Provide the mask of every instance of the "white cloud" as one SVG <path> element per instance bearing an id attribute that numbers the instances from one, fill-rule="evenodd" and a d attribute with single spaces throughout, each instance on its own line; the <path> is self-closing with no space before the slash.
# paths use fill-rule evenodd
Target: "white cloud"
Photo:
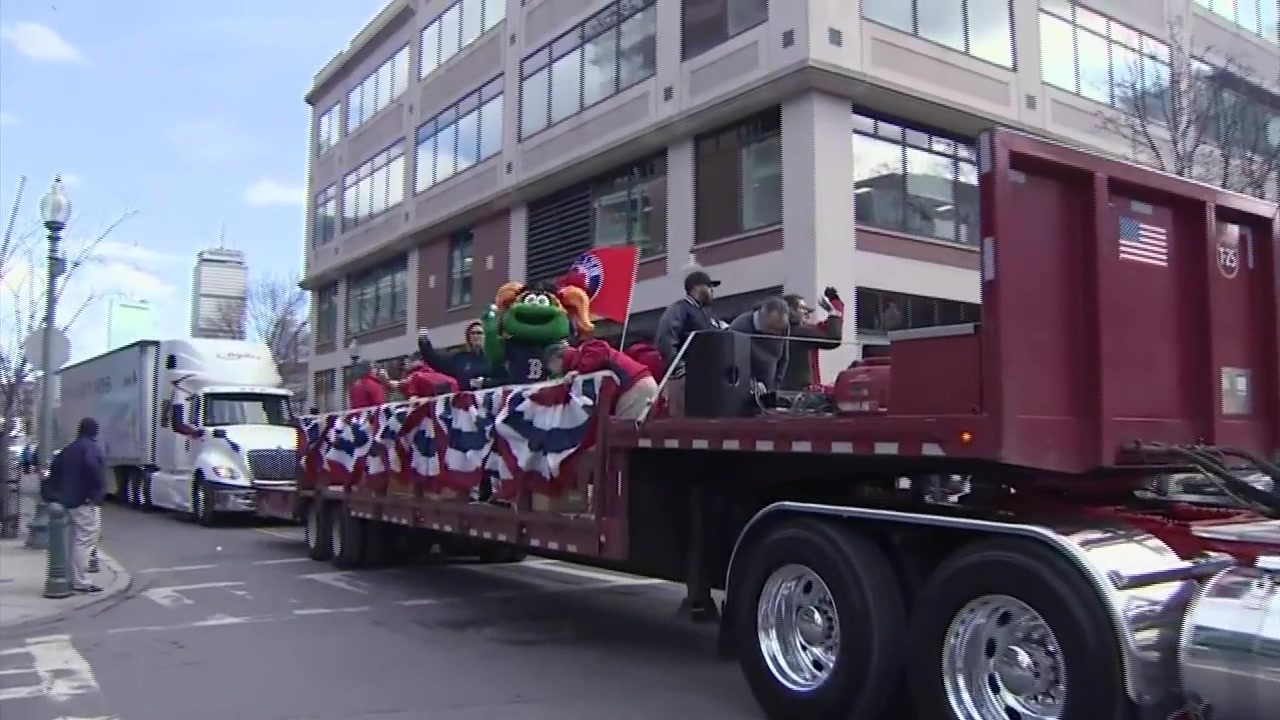
<path id="1" fill-rule="evenodd" d="M 64 173 L 60 176 L 63 183 L 66 187 L 73 188 L 81 186 L 83 182 L 81 176 L 71 173 Z"/>
<path id="2" fill-rule="evenodd" d="M 5 111 L 0 111 L 0 127 L 4 127 L 13 126 L 19 124 L 20 119 L 16 114 Z"/>
<path id="3" fill-rule="evenodd" d="M 300 205 L 304 203 L 305 197 L 305 188 L 299 185 L 285 183 L 265 178 L 259 180 L 248 187 L 244 193 L 244 200 L 249 204 L 255 206 L 290 205 Z"/>
<path id="4" fill-rule="evenodd" d="M 219 162 L 242 157 L 248 154 L 252 148 L 251 139 L 239 130 L 227 118 L 213 118 L 190 119 L 177 122 L 166 131 L 167 138 L 177 151 L 189 158 L 203 162 Z"/>
<path id="5" fill-rule="evenodd" d="M 0 40 L 11 45 L 19 53 L 35 61 L 81 64 L 86 65 L 90 63 L 79 49 L 66 40 L 50 27 L 39 23 L 29 22 L 22 22 L 11 25 L 0 25 Z"/>

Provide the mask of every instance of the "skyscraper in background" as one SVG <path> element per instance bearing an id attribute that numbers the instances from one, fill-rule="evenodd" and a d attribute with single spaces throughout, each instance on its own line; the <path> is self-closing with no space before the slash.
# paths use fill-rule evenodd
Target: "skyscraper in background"
<path id="1" fill-rule="evenodd" d="M 152 309 L 147 300 L 116 300 L 109 303 L 107 315 L 107 351 L 112 350 L 142 339 L 154 339 L 155 332 L 153 326 Z"/>
<path id="2" fill-rule="evenodd" d="M 243 339 L 245 331 L 243 314 L 246 306 L 248 269 L 243 253 L 235 249 L 217 248 L 197 252 L 192 286 L 191 317 L 191 337 Z"/>

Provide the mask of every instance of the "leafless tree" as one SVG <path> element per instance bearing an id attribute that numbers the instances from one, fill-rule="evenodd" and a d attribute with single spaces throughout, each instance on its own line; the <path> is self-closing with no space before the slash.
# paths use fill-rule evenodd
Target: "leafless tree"
<path id="1" fill-rule="evenodd" d="M 257 278 L 249 284 L 242 309 L 229 306 L 220 324 L 240 337 L 265 344 L 270 350 L 279 367 L 285 385 L 299 398 L 305 395 L 311 333 L 308 309 L 308 294 L 298 286 L 297 278 L 285 276 L 267 276 Z"/>
<path id="2" fill-rule="evenodd" d="M 1229 53 L 1215 52 L 1212 47 L 1199 47 L 1182 29 L 1182 22 L 1176 18 L 1170 24 L 1168 67 L 1148 59 L 1136 62 L 1123 77 L 1113 79 L 1113 109 L 1101 113 L 1102 126 L 1130 144 L 1136 159 L 1166 172 L 1260 197 L 1275 199 L 1280 193 L 1280 97 L 1247 65 Z"/>
<path id="3" fill-rule="evenodd" d="M 26 356 L 25 340 L 42 325 L 47 293 L 46 280 L 47 247 L 41 224 L 34 221 L 18 230 L 27 178 L 21 176 L 0 243 L 0 436 L 3 440 L 5 457 L 0 464 L 0 481 L 8 481 L 15 466 L 9 457 L 12 433 L 20 423 L 28 430 L 34 425 L 36 407 L 29 401 L 37 371 Z M 102 230 L 86 239 L 76 237 L 77 218 L 74 213 L 64 232 L 65 241 L 62 250 L 63 270 L 54 287 L 53 302 L 59 304 L 73 285 L 80 270 L 98 261 L 97 252 L 100 245 L 135 212 L 127 210 Z M 72 327 L 88 307 L 105 296 L 88 287 L 84 297 L 72 308 L 62 308 L 57 326 L 65 332 Z M 0 536 L 11 537 L 16 532 L 13 509 L 4 507 L 9 495 L 0 491 Z"/>

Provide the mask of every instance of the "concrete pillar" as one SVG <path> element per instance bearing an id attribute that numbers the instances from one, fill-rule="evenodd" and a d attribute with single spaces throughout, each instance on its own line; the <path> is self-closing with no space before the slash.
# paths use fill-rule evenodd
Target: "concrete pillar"
<path id="1" fill-rule="evenodd" d="M 784 101 L 782 111 L 783 223 L 785 275 L 785 291 L 801 293 L 815 304 L 826 286 L 834 286 L 846 303 L 845 332 L 846 344 L 835 350 L 824 351 L 821 356 L 822 379 L 829 381 L 858 356 L 855 321 L 855 294 L 857 275 L 854 211 L 851 101 L 847 99 L 818 92 L 809 92 Z"/>

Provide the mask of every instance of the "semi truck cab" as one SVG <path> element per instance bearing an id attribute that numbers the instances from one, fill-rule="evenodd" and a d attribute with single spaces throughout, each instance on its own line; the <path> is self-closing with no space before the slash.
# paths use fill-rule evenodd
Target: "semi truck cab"
<path id="1" fill-rule="evenodd" d="M 171 341 L 162 347 L 159 393 L 160 407 L 156 447 L 157 467 L 150 480 L 151 504 L 188 512 L 201 523 L 212 523 L 217 513 L 253 511 L 255 488 L 292 485 L 295 474 L 296 425 L 288 391 L 284 389 L 276 365 L 264 346 L 241 341 L 200 339 Z"/>

